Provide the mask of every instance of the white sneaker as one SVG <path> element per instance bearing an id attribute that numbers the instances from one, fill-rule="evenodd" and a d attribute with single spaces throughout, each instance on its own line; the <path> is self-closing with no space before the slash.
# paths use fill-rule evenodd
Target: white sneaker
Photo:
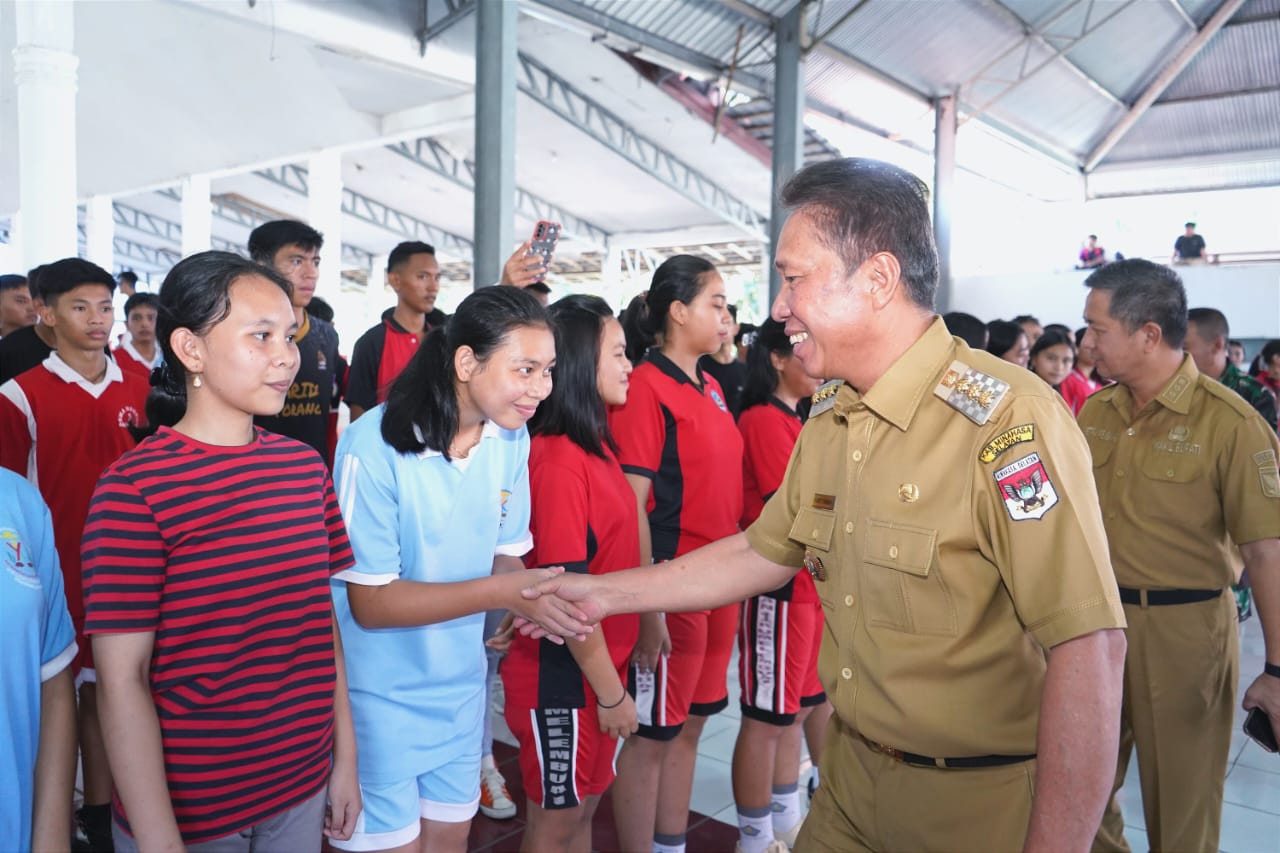
<path id="1" fill-rule="evenodd" d="M 775 838 L 765 850 L 764 853 L 791 853 L 790 847 L 786 843 L 779 839 Z M 739 841 L 735 845 L 735 853 L 743 853 L 743 849 Z"/>
<path id="2" fill-rule="evenodd" d="M 504 778 L 500 771 L 495 768 L 491 769 L 482 768 L 481 775 L 481 786 L 479 810 L 487 817 L 498 820 L 505 820 L 513 818 L 516 814 L 517 808 L 507 789 Z"/>

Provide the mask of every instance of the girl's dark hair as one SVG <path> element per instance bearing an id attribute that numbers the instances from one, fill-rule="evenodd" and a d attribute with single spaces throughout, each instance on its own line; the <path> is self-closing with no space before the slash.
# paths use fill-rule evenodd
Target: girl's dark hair
<path id="1" fill-rule="evenodd" d="M 161 426 L 172 426 L 184 417 L 187 403 L 186 381 L 187 371 L 172 349 L 171 336 L 178 328 L 184 328 L 201 337 L 228 316 L 231 308 L 230 288 L 239 279 L 249 275 L 265 278 L 277 286 L 288 296 L 292 292 L 289 283 L 275 271 L 230 252 L 208 251 L 191 255 L 178 262 L 167 274 L 158 293 L 156 338 L 162 353 L 162 363 L 151 372 L 150 383 L 152 388 L 145 405 L 147 426 L 130 429 L 138 441 L 153 433 Z"/>
<path id="2" fill-rule="evenodd" d="M 448 447 L 458 431 L 459 417 L 454 356 L 460 346 L 469 346 L 482 363 L 499 348 L 513 330 L 524 327 L 551 328 L 547 313 L 535 297 L 520 288 L 500 285 L 481 289 L 467 296 L 445 325 L 432 329 L 409 362 L 390 387 L 381 424 L 382 438 L 400 453 L 419 453 L 428 449 L 439 452 L 449 459 Z"/>
<path id="3" fill-rule="evenodd" d="M 647 291 L 634 296 L 619 316 L 619 320 L 623 328 L 626 344 L 627 358 L 637 367 L 644 359 L 648 349 L 654 343 L 653 336 L 645 331 L 645 317 L 647 309 L 645 303 Z"/>
<path id="4" fill-rule="evenodd" d="M 771 359 L 772 354 L 791 356 L 793 348 L 782 323 L 770 318 L 759 326 L 747 351 L 746 374 L 741 399 L 741 411 L 745 412 L 753 406 L 767 404 L 776 393 L 779 377 Z"/>
<path id="5" fill-rule="evenodd" d="M 1016 345 L 1019 337 L 1026 333 L 1019 324 L 1010 321 L 1000 320 L 994 320 L 987 324 L 989 336 L 986 351 L 1000 358 Z"/>
<path id="6" fill-rule="evenodd" d="M 1037 354 L 1051 347 L 1058 345 L 1066 345 L 1071 349 L 1074 357 L 1076 348 L 1071 336 L 1056 329 L 1048 329 L 1040 336 L 1030 350 L 1030 359 L 1034 360 Z"/>
<path id="7" fill-rule="evenodd" d="M 533 435 L 564 435 L 585 451 L 604 458 L 604 446 L 617 450 L 608 427 L 606 406 L 598 391 L 597 376 L 604 322 L 613 316 L 609 305 L 599 297 L 587 295 L 570 295 L 559 300 L 546 311 L 553 322 L 556 350 L 556 363 L 552 393 L 540 405 L 527 426 Z"/>
<path id="8" fill-rule="evenodd" d="M 651 338 L 659 332 L 664 331 L 671 304 L 676 301 L 689 304 L 698 296 L 705 284 L 704 274 L 715 271 L 715 267 L 710 261 L 693 255 L 682 254 L 670 257 L 656 269 L 646 298 L 646 310 L 644 318 L 644 329 Z"/>

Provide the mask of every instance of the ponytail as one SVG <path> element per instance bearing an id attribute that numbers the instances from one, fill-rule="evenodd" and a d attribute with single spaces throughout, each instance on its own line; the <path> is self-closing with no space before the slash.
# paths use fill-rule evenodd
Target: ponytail
<path id="1" fill-rule="evenodd" d="M 791 356 L 792 346 L 782 324 L 770 317 L 756 331 L 747 352 L 746 369 L 740 411 L 744 412 L 756 405 L 767 404 L 776 393 L 779 382 L 779 374 L 772 361 L 772 355 Z"/>
<path id="2" fill-rule="evenodd" d="M 156 433 L 161 426 L 173 427 L 185 415 L 187 403 L 185 384 L 184 380 L 178 378 L 177 372 L 169 367 L 167 362 L 163 361 L 151 371 L 150 380 L 151 390 L 145 402 L 145 424 L 140 426 L 132 425 L 128 428 L 135 440 L 139 442 Z"/>

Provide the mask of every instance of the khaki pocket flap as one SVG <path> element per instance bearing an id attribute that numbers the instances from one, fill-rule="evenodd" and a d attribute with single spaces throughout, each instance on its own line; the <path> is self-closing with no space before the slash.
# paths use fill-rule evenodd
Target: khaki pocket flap
<path id="1" fill-rule="evenodd" d="M 920 577 L 927 577 L 932 563 L 937 534 L 936 530 L 922 528 L 891 522 L 868 519 L 868 538 L 864 551 L 864 560 L 872 564 L 905 572 Z"/>

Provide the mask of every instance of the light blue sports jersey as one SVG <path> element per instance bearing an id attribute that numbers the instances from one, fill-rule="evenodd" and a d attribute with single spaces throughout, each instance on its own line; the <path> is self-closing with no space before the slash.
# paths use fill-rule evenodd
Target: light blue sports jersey
<path id="1" fill-rule="evenodd" d="M 451 463 L 439 453 L 399 454 L 381 438 L 384 405 L 368 411 L 344 432 L 337 449 L 334 471 L 336 490 L 356 560 L 354 567 L 333 577 L 334 602 L 341 632 L 358 749 L 359 775 L 362 782 L 378 783 L 412 778 L 461 757 L 478 754 L 482 732 L 486 665 L 483 642 L 483 612 L 438 624 L 412 628 L 366 629 L 354 621 L 347 597 L 347 584 L 383 585 L 399 579 L 435 583 L 464 581 L 491 575 L 494 555 L 522 556 L 532 545 L 527 464 L 530 442 L 527 430 L 508 431 L 486 423 L 480 444 L 465 459 Z"/>
<path id="2" fill-rule="evenodd" d="M 0 670 L 0 764 L 0 826 L 0 844 L 13 844 L 18 849 L 30 849 L 34 771 L 39 735 L 42 683 L 65 669 L 75 657 L 77 647 L 64 593 L 62 573 L 55 547 L 50 513 L 35 487 L 9 470 L 0 467 Z"/>

